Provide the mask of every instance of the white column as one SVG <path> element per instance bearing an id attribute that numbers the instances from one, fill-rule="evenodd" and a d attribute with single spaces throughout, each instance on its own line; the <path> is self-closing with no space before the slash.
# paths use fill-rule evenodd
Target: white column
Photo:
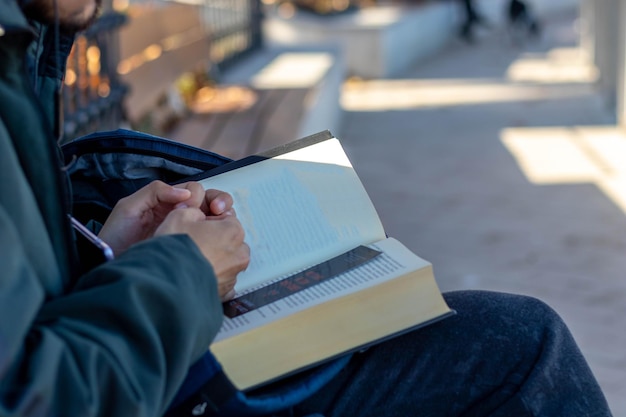
<path id="1" fill-rule="evenodd" d="M 618 126 L 626 127 L 626 0 L 618 0 L 618 22 L 617 39 L 616 46 L 614 50 L 616 58 L 616 74 L 617 78 L 616 87 L 616 113 Z"/>
<path id="2" fill-rule="evenodd" d="M 617 55 L 620 29 L 619 25 L 620 15 L 619 11 L 622 0 L 594 0 L 595 7 L 594 20 L 594 59 L 600 73 L 599 87 L 606 97 L 607 105 L 611 108 L 616 108 L 617 102 L 618 66 L 618 59 Z"/>
<path id="3" fill-rule="evenodd" d="M 595 55 L 596 49 L 595 44 L 596 40 L 595 33 L 596 20 L 595 22 L 596 4 L 594 0 L 580 0 L 579 14 L 580 20 L 580 45 L 587 58 L 595 63 Z"/>

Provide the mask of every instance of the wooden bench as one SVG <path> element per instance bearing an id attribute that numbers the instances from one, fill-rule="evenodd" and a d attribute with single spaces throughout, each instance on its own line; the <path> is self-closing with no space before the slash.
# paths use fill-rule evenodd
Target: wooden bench
<path id="1" fill-rule="evenodd" d="M 240 70 L 235 68 L 223 84 L 207 90 L 207 96 L 204 100 L 201 94 L 187 117 L 168 133 L 168 137 L 236 159 L 270 149 L 309 134 L 336 127 L 336 120 L 340 119 L 338 99 L 340 86 L 343 79 L 343 70 L 337 67 L 335 56 L 328 52 L 310 51 L 266 51 L 241 64 Z M 324 116 L 318 117 L 319 110 L 330 114 L 330 119 Z"/>
<path id="2" fill-rule="evenodd" d="M 231 86 L 229 87 L 216 87 L 215 94 L 214 102 L 198 105 L 191 115 L 179 122 L 174 129 L 167 133 L 167 136 L 175 140 L 208 150 L 236 159 L 274 147 L 297 138 L 298 131 L 297 124 L 301 117 L 303 110 L 302 104 L 308 91 L 304 89 L 265 90 Z"/>

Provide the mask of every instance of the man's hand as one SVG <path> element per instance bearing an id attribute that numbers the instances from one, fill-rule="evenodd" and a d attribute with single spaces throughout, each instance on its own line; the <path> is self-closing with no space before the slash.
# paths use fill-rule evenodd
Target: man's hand
<path id="1" fill-rule="evenodd" d="M 232 296 L 237 274 L 246 268 L 249 262 L 249 248 L 243 241 L 245 233 L 233 210 L 233 201 L 230 194 L 217 190 L 205 190 L 198 182 L 192 182 L 171 186 L 160 181 L 154 181 L 145 187 L 118 202 L 100 231 L 99 237 L 109 244 L 115 253 L 119 254 L 134 244 L 154 236 L 169 234 L 188 234 L 213 266 L 217 279 L 221 299 L 227 299 Z"/>
<path id="2" fill-rule="evenodd" d="M 206 190 L 206 192 L 198 182 L 187 182 L 178 186 L 189 190 L 191 194 L 190 198 L 186 201 L 177 207 L 193 207 L 198 208 L 208 216 L 218 216 L 226 213 L 232 209 L 233 201 L 231 195 L 225 192 L 213 189 Z"/>
<path id="3" fill-rule="evenodd" d="M 133 244 L 153 236 L 155 231 L 170 212 L 176 208 L 194 207 L 199 209 L 208 216 L 218 216 L 232 211 L 233 200 L 229 194 L 218 190 L 211 190 L 205 191 L 199 183 L 193 182 L 172 186 L 159 181 L 154 181 L 131 195 L 120 200 L 114 208 L 99 234 L 100 238 L 110 245 L 115 254 L 120 254 Z"/>
<path id="4" fill-rule="evenodd" d="M 208 216 L 198 208 L 178 208 L 170 213 L 155 232 L 155 236 L 184 233 L 189 235 L 196 244 L 212 266 L 217 279 L 219 294 L 223 301 L 232 297 L 237 275 L 248 267 L 250 256 L 249 246 L 244 242 L 244 231 L 233 210 L 229 209 L 224 214 Z"/>
<path id="5" fill-rule="evenodd" d="M 131 195 L 119 200 L 99 233 L 99 237 L 111 246 L 115 254 L 120 254 L 133 244 L 153 236 L 156 229 L 170 212 L 178 205 L 190 199 L 192 195 L 192 190 L 174 187 L 159 181 L 154 181 Z"/>

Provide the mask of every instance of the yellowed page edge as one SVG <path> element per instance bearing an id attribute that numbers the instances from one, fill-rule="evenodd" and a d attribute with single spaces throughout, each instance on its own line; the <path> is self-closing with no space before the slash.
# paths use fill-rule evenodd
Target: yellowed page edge
<path id="1" fill-rule="evenodd" d="M 211 349 L 224 368 L 231 381 L 240 389 L 250 388 L 328 358 L 431 320 L 451 311 L 445 302 L 434 279 L 432 267 L 429 266 L 370 288 L 297 313 L 273 323 L 212 345 Z"/>

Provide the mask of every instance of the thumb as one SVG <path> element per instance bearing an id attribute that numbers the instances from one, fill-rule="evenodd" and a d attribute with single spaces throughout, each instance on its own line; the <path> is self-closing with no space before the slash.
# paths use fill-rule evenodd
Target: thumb
<path id="1" fill-rule="evenodd" d="M 163 184 L 163 186 L 157 187 L 155 196 L 158 203 L 176 204 L 181 203 L 187 200 L 192 196 L 191 191 L 187 189 L 174 187 L 169 185 Z"/>

